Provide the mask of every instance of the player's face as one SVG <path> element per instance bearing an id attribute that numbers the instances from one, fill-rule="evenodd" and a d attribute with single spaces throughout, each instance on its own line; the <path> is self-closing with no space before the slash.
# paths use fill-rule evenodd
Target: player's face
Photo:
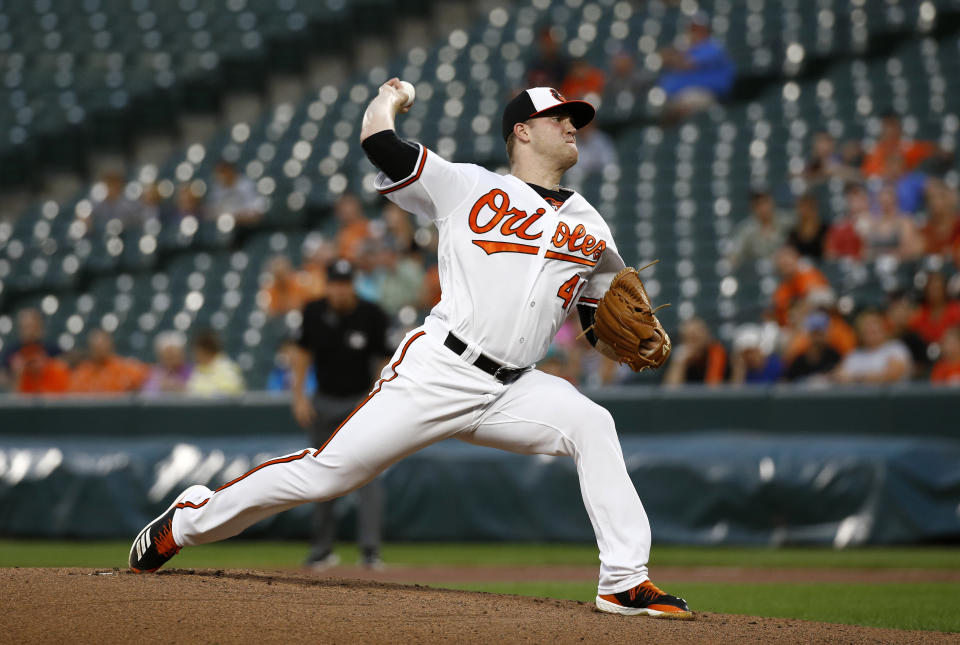
<path id="1" fill-rule="evenodd" d="M 568 168 L 574 165 L 578 158 L 575 135 L 577 130 L 573 125 L 568 114 L 560 112 L 546 116 L 534 118 L 527 121 L 530 131 L 534 150 L 540 155 L 564 165 Z"/>

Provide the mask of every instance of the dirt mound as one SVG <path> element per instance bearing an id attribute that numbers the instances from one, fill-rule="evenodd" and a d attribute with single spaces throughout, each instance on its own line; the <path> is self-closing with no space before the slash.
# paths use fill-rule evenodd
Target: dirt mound
<path id="1" fill-rule="evenodd" d="M 956 643 L 956 635 L 870 628 L 790 620 L 701 613 L 691 622 L 613 616 L 597 612 L 592 604 L 438 589 L 380 582 L 326 578 L 292 572 L 169 570 L 156 575 L 136 575 L 117 570 L 61 569 L 0 569 L 0 587 L 5 611 L 0 612 L 0 632 L 5 642 L 80 642 L 113 643 L 146 642 L 223 643 L 249 642 L 380 643 L 602 643 L 636 642 L 669 643 L 837 643 Z"/>

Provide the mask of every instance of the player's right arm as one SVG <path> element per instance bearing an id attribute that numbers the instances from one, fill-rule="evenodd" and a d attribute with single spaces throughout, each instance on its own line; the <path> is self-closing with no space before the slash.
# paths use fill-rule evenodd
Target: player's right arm
<path id="1" fill-rule="evenodd" d="M 377 96 L 371 102 L 364 113 L 361 130 L 361 142 L 376 133 L 386 130 L 395 130 L 395 118 L 397 113 L 409 111 L 409 107 L 402 107 L 406 100 L 406 95 L 402 93 L 399 79 L 393 78 L 380 86 Z"/>
<path id="2" fill-rule="evenodd" d="M 450 163 L 420 144 L 400 139 L 395 130 L 395 118 L 398 113 L 406 112 L 409 108 L 402 108 L 406 95 L 399 90 L 400 80 L 392 79 L 380 87 L 378 94 L 370 103 L 364 115 L 361 130 L 361 141 L 365 154 L 380 171 L 374 184 L 378 192 L 409 212 L 421 214 L 436 220 L 442 219 L 454 212 L 457 206 L 467 199 L 478 180 L 477 168 L 469 165 Z"/>

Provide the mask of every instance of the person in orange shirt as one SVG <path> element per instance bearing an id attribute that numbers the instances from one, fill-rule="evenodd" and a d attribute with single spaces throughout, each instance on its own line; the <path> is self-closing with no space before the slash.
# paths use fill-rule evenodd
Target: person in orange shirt
<path id="1" fill-rule="evenodd" d="M 925 254 L 948 255 L 960 244 L 960 212 L 957 192 L 938 179 L 928 181 L 926 192 L 927 211 L 928 215 L 927 221 L 921 232 L 924 238 Z"/>
<path id="2" fill-rule="evenodd" d="M 350 194 L 344 194 L 337 201 L 334 207 L 334 213 L 340 225 L 340 229 L 337 238 L 337 247 L 339 256 L 349 260 L 352 264 L 356 261 L 370 235 L 369 221 L 364 214 L 362 204 L 357 196 Z"/>
<path id="3" fill-rule="evenodd" d="M 781 329 L 790 337 L 783 352 L 784 361 L 788 364 L 809 350 L 814 341 L 805 324 L 807 318 L 815 313 L 824 314 L 826 321 L 825 327 L 820 331 L 826 344 L 841 357 L 853 350 L 857 345 L 858 341 L 855 331 L 836 307 L 836 296 L 830 287 L 818 287 L 811 290 L 802 302 L 794 302 L 787 319 L 792 323 L 794 334 L 790 334 L 788 329 Z"/>
<path id="4" fill-rule="evenodd" d="M 70 373 L 68 365 L 62 360 L 50 356 L 41 344 L 32 344 L 20 350 L 11 362 L 11 369 L 13 377 L 13 390 L 22 394 L 39 394 L 62 393 L 67 391 L 70 379 Z"/>
<path id="5" fill-rule="evenodd" d="M 573 60 L 570 70 L 559 88 L 562 95 L 571 99 L 583 98 L 590 94 L 596 95 L 598 97 L 602 95 L 606 79 L 604 72 L 583 59 Z"/>
<path id="6" fill-rule="evenodd" d="M 61 372 L 60 368 L 66 369 L 65 364 L 51 361 L 60 354 L 60 347 L 45 342 L 45 322 L 43 313 L 38 308 L 24 308 L 17 313 L 17 342 L 5 343 L 5 350 L 0 356 L 0 391 L 8 389 L 19 392 L 27 391 L 34 393 L 47 390 L 48 385 L 54 388 L 53 391 L 62 391 L 65 387 L 57 389 L 57 375 Z"/>
<path id="7" fill-rule="evenodd" d="M 138 391 L 148 376 L 149 368 L 137 360 L 124 358 L 115 354 L 112 336 L 103 329 L 95 329 L 88 335 L 88 358 L 75 367 L 70 377 L 69 391 L 81 393 L 118 393 Z"/>
<path id="8" fill-rule="evenodd" d="M 927 344 L 938 342 L 945 330 L 956 325 L 960 325 L 960 301 L 950 300 L 945 276 L 939 272 L 929 272 L 923 292 L 923 300 L 911 319 L 909 325 Z"/>
<path id="9" fill-rule="evenodd" d="M 282 255 L 277 255 L 269 261 L 270 280 L 266 287 L 261 291 L 261 305 L 271 315 L 282 315 L 290 311 L 299 311 L 305 303 L 315 298 L 318 291 L 322 290 L 319 285 L 315 284 L 315 277 L 313 273 L 306 271 L 295 271 L 289 259 Z"/>
<path id="10" fill-rule="evenodd" d="M 720 385 L 728 375 L 729 369 L 726 350 L 720 342 L 714 339 L 705 321 L 699 318 L 689 318 L 681 329 L 681 342 L 675 351 L 663 381 L 668 385 L 694 384 L 699 383 L 710 385 Z"/>
<path id="11" fill-rule="evenodd" d="M 960 325 L 947 329 L 943 334 L 941 340 L 941 357 L 935 364 L 931 373 L 930 379 L 932 383 L 948 384 L 954 386 L 960 386 Z"/>
<path id="12" fill-rule="evenodd" d="M 882 118 L 882 127 L 881 134 L 874 146 L 865 156 L 862 166 L 862 172 L 866 177 L 879 176 L 887 176 L 888 172 L 887 164 L 898 155 L 902 156 L 906 171 L 913 169 L 937 151 L 935 144 L 925 141 L 911 141 L 903 138 L 900 118 L 896 113 L 888 112 Z"/>
<path id="13" fill-rule="evenodd" d="M 774 293 L 772 301 L 774 318 L 781 327 L 787 325 L 790 306 L 795 302 L 805 297 L 815 288 L 829 286 L 827 279 L 817 268 L 801 262 L 799 254 L 796 249 L 790 246 L 784 246 L 779 249 L 774 258 L 777 269 L 781 276 L 782 281 Z"/>

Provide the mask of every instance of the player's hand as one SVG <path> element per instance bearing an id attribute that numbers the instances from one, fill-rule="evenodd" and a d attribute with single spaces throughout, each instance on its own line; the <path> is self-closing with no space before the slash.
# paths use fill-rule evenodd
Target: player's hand
<path id="1" fill-rule="evenodd" d="M 401 83 L 399 78 L 393 77 L 380 86 L 379 91 L 379 96 L 385 96 L 391 103 L 394 107 L 396 113 L 406 113 L 411 109 L 412 103 L 404 107 L 407 97 L 402 88 Z"/>
<path id="2" fill-rule="evenodd" d="M 308 428 L 312 425 L 315 419 L 315 412 L 312 404 L 308 397 L 301 393 L 295 393 L 292 398 L 292 412 L 295 419 L 301 427 Z"/>

